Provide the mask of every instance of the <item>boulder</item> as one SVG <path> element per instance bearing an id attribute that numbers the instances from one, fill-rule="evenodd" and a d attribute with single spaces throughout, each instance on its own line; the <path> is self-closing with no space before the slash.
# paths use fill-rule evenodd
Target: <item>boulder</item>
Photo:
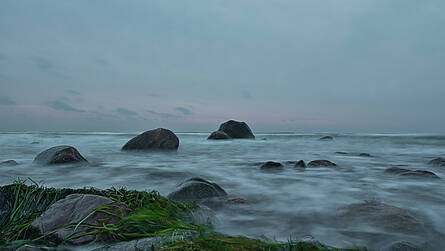
<path id="1" fill-rule="evenodd" d="M 5 222 L 7 215 L 8 217 L 10 207 L 5 197 L 1 191 L 0 192 L 0 227 L 2 224 L 4 220 Z"/>
<path id="2" fill-rule="evenodd" d="M 328 160 L 316 160 L 312 161 L 308 163 L 308 167 L 333 167 L 337 166 L 336 164 Z"/>
<path id="3" fill-rule="evenodd" d="M 48 149 L 42 152 L 35 157 L 34 162 L 41 164 L 58 164 L 78 162 L 87 162 L 87 161 L 78 151 L 78 150 L 71 146 L 61 145 L 63 146 L 56 146 Z"/>
<path id="4" fill-rule="evenodd" d="M 334 139 L 332 136 L 325 136 L 323 137 L 322 137 L 318 140 L 329 141 L 330 141 Z"/>
<path id="5" fill-rule="evenodd" d="M 14 160 L 8 160 L 6 161 L 0 162 L 0 166 L 15 166 L 19 164 Z"/>
<path id="6" fill-rule="evenodd" d="M 266 171 L 278 170 L 282 170 L 283 169 L 283 165 L 282 164 L 278 162 L 269 161 L 261 165 L 261 170 Z"/>
<path id="7" fill-rule="evenodd" d="M 424 170 L 412 170 L 396 167 L 392 167 L 387 169 L 386 168 L 385 172 L 395 174 L 406 177 L 410 177 L 429 178 L 440 179 L 437 175 L 432 172 Z"/>
<path id="8" fill-rule="evenodd" d="M 65 240 L 74 233 L 83 236 L 68 240 L 68 244 L 78 245 L 85 244 L 94 241 L 105 241 L 109 237 L 102 235 L 83 235 L 93 230 L 85 225 L 101 226 L 107 224 L 113 224 L 118 222 L 120 218 L 117 216 L 124 216 L 126 213 L 125 205 L 113 201 L 106 197 L 96 195 L 82 194 L 72 194 L 58 201 L 51 205 L 42 215 L 35 219 L 31 226 L 38 229 L 43 234 L 47 234 L 59 228 L 54 235 L 59 240 Z M 109 214 L 102 212 L 93 212 L 98 208 L 104 207 L 107 206 L 107 210 L 113 213 Z M 78 227 L 74 226 L 81 221 L 83 223 Z M 62 228 L 61 227 L 68 224 L 73 224 Z"/>
<path id="9" fill-rule="evenodd" d="M 197 201 L 203 199 L 218 197 L 226 196 L 228 194 L 220 186 L 215 183 L 210 182 L 201 178 L 191 178 L 178 185 L 178 188 L 173 192 L 168 195 L 167 198 L 173 200 L 183 202 L 190 202 Z"/>
<path id="10" fill-rule="evenodd" d="M 157 128 L 159 129 L 150 130 L 143 133 L 133 138 L 125 144 L 122 148 L 122 150 L 172 150 L 176 151 L 179 146 L 179 140 L 177 136 L 171 131 L 167 129 L 161 128 Z"/>
<path id="11" fill-rule="evenodd" d="M 218 131 L 221 131 L 225 133 L 232 138 L 238 139 L 241 138 L 249 138 L 254 139 L 255 137 L 252 132 L 248 125 L 244 122 L 240 122 L 232 120 L 230 120 L 220 125 Z"/>
<path id="12" fill-rule="evenodd" d="M 345 219 L 350 224 L 357 227 L 360 226 L 370 225 L 376 227 L 380 227 L 388 231 L 408 233 L 419 233 L 425 231 L 424 223 L 422 222 L 407 210 L 405 209 L 375 201 L 366 201 L 361 203 L 352 204 L 342 208 L 339 211 L 339 215 Z"/>
<path id="13" fill-rule="evenodd" d="M 439 158 L 441 157 L 437 158 L 436 158 L 428 162 L 428 164 L 433 165 L 431 166 L 445 167 L 445 158 Z"/>
<path id="14" fill-rule="evenodd" d="M 216 131 L 212 133 L 208 138 L 209 139 L 218 140 L 231 139 L 231 137 L 226 133 L 222 131 Z"/>
<path id="15" fill-rule="evenodd" d="M 294 167 L 297 168 L 306 168 L 306 163 L 302 160 L 298 160 L 300 161 L 296 162 Z"/>

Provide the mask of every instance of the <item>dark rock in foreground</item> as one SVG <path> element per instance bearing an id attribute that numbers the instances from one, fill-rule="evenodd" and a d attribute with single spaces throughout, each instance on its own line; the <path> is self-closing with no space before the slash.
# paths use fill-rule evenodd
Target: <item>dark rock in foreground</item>
<path id="1" fill-rule="evenodd" d="M 4 220 L 5 220 L 9 213 L 9 206 L 6 200 L 6 199 L 1 191 L 0 192 L 0 226 L 1 226 Z"/>
<path id="2" fill-rule="evenodd" d="M 167 196 L 167 198 L 173 200 L 181 202 L 190 202 L 197 201 L 203 199 L 209 198 L 226 196 L 228 194 L 220 186 L 215 183 L 210 182 L 201 178 L 191 178 L 178 185 L 178 189 Z"/>
<path id="3" fill-rule="evenodd" d="M 333 167 L 337 166 L 336 164 L 328 160 L 316 160 L 312 161 L 308 163 L 308 167 Z"/>
<path id="4" fill-rule="evenodd" d="M 445 167 L 445 158 L 439 158 L 441 157 L 434 159 L 427 163 L 433 166 L 444 167 Z"/>
<path id="5" fill-rule="evenodd" d="M 302 168 L 306 168 L 307 167 L 305 162 L 302 160 L 298 160 L 300 161 L 296 162 L 294 167 Z"/>
<path id="6" fill-rule="evenodd" d="M 83 225 L 76 228 L 72 226 L 63 227 L 64 225 L 82 222 L 91 226 L 102 226 L 106 224 L 113 224 L 119 222 L 119 217 L 101 212 L 97 212 L 93 213 L 94 210 L 101 207 L 108 206 L 108 210 L 112 209 L 113 212 L 117 215 L 124 216 L 126 212 L 125 205 L 115 202 L 109 198 L 96 195 L 82 194 L 72 194 L 63 199 L 59 200 L 53 204 L 40 216 L 33 221 L 32 226 L 38 229 L 42 234 L 46 234 L 56 230 L 55 234 L 58 239 L 65 240 L 70 244 L 77 245 L 85 244 L 97 240 L 106 240 L 106 236 L 86 235 L 81 236 L 81 235 L 89 232 L 95 229 Z M 67 240 L 74 232 L 75 229 L 76 236 L 80 236 L 81 237 Z"/>
<path id="7" fill-rule="evenodd" d="M 395 174 L 402 176 L 409 177 L 432 178 L 439 179 L 440 179 L 437 175 L 432 172 L 424 170 L 412 170 L 396 167 L 392 167 L 387 169 L 386 168 L 385 172 Z"/>
<path id="8" fill-rule="evenodd" d="M 349 205 L 340 209 L 340 216 L 345 218 L 348 223 L 355 226 L 363 224 L 367 224 L 373 226 L 382 228 L 388 231 L 411 233 L 419 233 L 425 231 L 423 222 L 422 222 L 412 214 L 408 210 L 379 202 L 370 201 L 365 201 L 365 202 Z"/>
<path id="9" fill-rule="evenodd" d="M 159 129 L 150 130 L 143 133 L 133 138 L 125 144 L 122 148 L 122 150 L 177 150 L 179 146 L 179 140 L 177 136 L 171 131 L 167 129 L 161 128 L 157 128 Z"/>
<path id="10" fill-rule="evenodd" d="M 246 138 L 249 139 L 254 139 L 255 137 L 252 132 L 248 125 L 244 122 L 240 122 L 232 120 L 230 120 L 226 122 L 222 124 L 221 124 L 218 130 L 219 131 L 226 133 L 229 137 L 236 139 Z"/>
<path id="11" fill-rule="evenodd" d="M 334 139 L 332 136 L 325 136 L 323 137 L 322 137 L 318 140 L 330 141 Z"/>
<path id="12" fill-rule="evenodd" d="M 6 161 L 0 162 L 0 166 L 15 166 L 19 164 L 14 160 L 8 160 Z"/>
<path id="13" fill-rule="evenodd" d="M 41 164 L 58 164 L 78 162 L 87 162 L 87 161 L 74 147 L 70 146 L 57 146 L 46 150 L 37 155 L 35 159 L 34 158 L 34 162 Z"/>
<path id="14" fill-rule="evenodd" d="M 266 171 L 278 170 L 282 170 L 283 169 L 283 165 L 282 164 L 278 162 L 269 161 L 261 165 L 261 170 Z"/>
<path id="15" fill-rule="evenodd" d="M 216 131 L 212 133 L 208 138 L 209 139 L 218 140 L 231 139 L 231 137 L 226 133 L 222 131 Z"/>

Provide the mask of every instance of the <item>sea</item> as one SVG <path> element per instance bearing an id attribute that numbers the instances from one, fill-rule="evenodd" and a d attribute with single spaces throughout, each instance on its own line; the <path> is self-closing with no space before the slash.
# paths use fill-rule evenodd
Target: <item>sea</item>
<path id="1" fill-rule="evenodd" d="M 236 204 L 230 203 L 225 207 L 214 209 L 216 220 L 214 226 L 216 231 L 232 235 L 239 235 L 268 240 L 287 241 L 306 239 L 316 240 L 325 244 L 338 247 L 367 247 L 371 250 L 377 250 L 396 241 L 406 241 L 436 250 L 445 250 L 445 167 L 435 167 L 427 164 L 432 159 L 445 156 L 445 135 L 427 134 L 291 133 L 256 133 L 256 140 L 207 140 L 209 133 L 176 133 L 180 141 L 179 150 L 174 153 L 150 152 L 123 152 L 120 148 L 137 133 L 81 132 L 9 132 L 0 134 L 0 162 L 12 159 L 18 162 L 18 166 L 0 166 L 0 185 L 10 184 L 19 179 L 35 182 L 46 187 L 71 188 L 95 187 L 101 189 L 113 187 L 150 191 L 155 190 L 165 196 L 174 191 L 179 183 L 191 177 L 200 177 L 219 184 L 228 194 L 229 198 L 242 198 L 249 203 Z M 345 206 L 365 202 L 375 202 L 388 204 L 409 211 L 428 231 L 411 233 L 393 228 L 389 230 L 385 222 L 374 222 L 372 216 L 360 222 L 346 217 L 339 218 L 339 213 Z M 32 163 L 35 156 L 44 150 L 57 145 L 72 145 L 90 162 L 84 165 L 63 165 L 43 166 Z M 413 170 L 427 170 L 435 173 L 440 179 L 405 177 L 385 172 L 389 167 L 398 167 Z M 320 159 L 330 160 L 338 165 L 334 168 L 296 168 L 289 162 L 303 160 L 307 162 Z M 261 164 L 267 161 L 281 162 L 285 166 L 281 171 L 265 172 L 260 169 Z M 318 139 L 327 135 L 333 136 L 334 140 L 326 141 Z"/>

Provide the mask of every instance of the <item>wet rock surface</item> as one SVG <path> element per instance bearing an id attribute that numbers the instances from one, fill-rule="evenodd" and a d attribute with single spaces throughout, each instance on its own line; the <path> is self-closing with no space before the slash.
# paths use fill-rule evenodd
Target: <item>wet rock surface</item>
<path id="1" fill-rule="evenodd" d="M 87 162 L 87 160 L 79 153 L 77 149 L 71 146 L 61 145 L 63 146 L 56 146 L 48 149 L 42 152 L 35 157 L 34 162 L 41 164 L 51 165 L 52 164 L 59 164 L 79 162 Z"/>
<path id="2" fill-rule="evenodd" d="M 283 165 L 281 163 L 272 161 L 269 161 L 261 165 L 260 169 L 264 171 L 283 170 Z"/>
<path id="3" fill-rule="evenodd" d="M 231 137 L 226 133 L 222 131 L 216 131 L 212 133 L 208 138 L 209 139 L 218 140 L 231 139 Z"/>
<path id="4" fill-rule="evenodd" d="M 159 129 L 150 130 L 143 133 L 133 138 L 126 143 L 122 148 L 122 150 L 139 150 L 143 151 L 150 150 L 172 150 L 176 151 L 179 146 L 179 140 L 177 136 L 171 131 L 167 129 L 161 128 L 157 128 Z"/>
<path id="5" fill-rule="evenodd" d="M 430 171 L 424 170 L 411 170 L 403 168 L 396 167 L 392 167 L 387 169 L 386 168 L 385 172 L 397 175 L 404 177 L 411 177 L 416 178 L 414 177 L 424 178 L 428 178 L 439 179 L 441 178 L 434 173 Z"/>
<path id="6" fill-rule="evenodd" d="M 307 166 L 310 167 L 334 167 L 338 166 L 334 163 L 328 160 L 316 160 L 309 162 Z"/>
<path id="7" fill-rule="evenodd" d="M 201 178 L 196 177 L 187 180 L 178 185 L 178 189 L 168 195 L 167 198 L 177 201 L 184 202 L 190 202 L 197 201 L 203 199 L 218 197 L 226 196 L 228 194 L 220 186 L 215 183 L 213 183 Z"/>
<path id="8" fill-rule="evenodd" d="M 6 161 L 0 162 L 0 166 L 15 166 L 19 164 L 14 160 L 8 160 Z"/>
<path id="9" fill-rule="evenodd" d="M 254 139 L 255 137 L 250 128 L 245 122 L 241 122 L 232 120 L 230 120 L 226 122 L 222 124 L 221 124 L 218 130 L 219 131 L 226 133 L 229 137 L 236 139 L 240 139 L 244 138 L 247 139 Z"/>
<path id="10" fill-rule="evenodd" d="M 428 162 L 429 165 L 440 167 L 445 167 L 445 158 L 439 158 L 441 157 L 437 158 L 436 158 Z"/>
<path id="11" fill-rule="evenodd" d="M 106 197 L 96 195 L 80 194 L 72 194 L 58 201 L 53 204 L 40 216 L 33 221 L 32 226 L 38 229 L 42 234 L 46 234 L 56 230 L 55 237 L 60 240 L 66 240 L 76 231 L 75 233 L 81 235 L 91 231 L 90 227 L 82 225 L 76 228 L 73 225 L 83 221 L 83 224 L 86 224 L 96 226 L 101 226 L 106 224 L 117 223 L 120 217 L 101 212 L 93 212 L 98 208 L 108 206 L 107 210 L 111 210 L 115 215 L 125 215 L 126 211 L 124 204 L 117 203 Z M 78 238 L 71 239 L 67 241 L 69 244 L 78 245 L 85 244 L 96 240 L 97 241 L 106 240 L 107 236 L 85 235 Z M 66 227 L 62 227 L 68 224 L 74 224 Z"/>

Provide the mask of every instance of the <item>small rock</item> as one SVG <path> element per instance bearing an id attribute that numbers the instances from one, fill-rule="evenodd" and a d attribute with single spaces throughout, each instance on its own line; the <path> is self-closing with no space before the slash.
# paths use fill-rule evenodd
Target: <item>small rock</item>
<path id="1" fill-rule="evenodd" d="M 294 167 L 302 168 L 306 168 L 306 163 L 302 160 L 298 160 L 300 161 L 296 162 Z"/>
<path id="2" fill-rule="evenodd" d="M 255 137 L 252 132 L 248 125 L 244 122 L 240 122 L 232 120 L 230 120 L 220 125 L 218 131 L 221 131 L 225 133 L 230 137 L 235 139 L 246 138 L 254 139 Z"/>
<path id="3" fill-rule="evenodd" d="M 179 146 L 179 140 L 177 136 L 171 131 L 167 129 L 161 128 L 157 128 L 159 129 L 150 130 L 143 133 L 133 138 L 125 144 L 122 148 L 122 150 L 177 150 Z"/>
<path id="4" fill-rule="evenodd" d="M 328 160 L 316 160 L 312 161 L 308 163 L 308 167 L 333 167 L 337 166 L 336 164 Z"/>
<path id="5" fill-rule="evenodd" d="M 408 169 L 396 167 L 391 167 L 387 169 L 386 168 L 385 172 L 390 173 L 399 174 L 405 172 L 409 172 L 410 170 Z"/>
<path id="6" fill-rule="evenodd" d="M 236 197 L 238 198 L 231 198 L 227 200 L 229 203 L 236 204 L 248 204 L 250 203 L 246 200 L 242 198 Z"/>
<path id="7" fill-rule="evenodd" d="M 67 224 L 80 223 L 83 219 L 85 224 L 99 226 L 116 223 L 120 220 L 116 215 L 124 216 L 126 213 L 125 205 L 115 202 L 108 198 L 101 196 L 85 194 L 72 194 L 58 201 L 53 204 L 40 216 L 32 222 L 32 226 L 40 230 L 41 234 L 46 234 L 58 229 L 55 234 L 59 240 L 65 240 L 74 233 L 74 227 L 70 226 L 62 228 L 59 228 Z M 78 245 L 85 244 L 94 241 L 103 241 L 107 239 L 107 236 L 84 235 L 78 238 L 68 240 L 68 244 Z M 90 227 L 81 224 L 75 231 L 80 235 L 91 231 Z M 101 212 L 96 212 L 91 214 L 94 210 L 104 206 L 108 206 L 108 210 L 112 211 L 114 215 Z"/>
<path id="8" fill-rule="evenodd" d="M 283 166 L 282 164 L 278 162 L 269 161 L 265 163 L 260 167 L 261 169 L 262 170 L 280 170 L 284 167 Z"/>
<path id="9" fill-rule="evenodd" d="M 322 137 L 318 140 L 330 141 L 334 139 L 332 136 L 325 136 L 323 137 Z"/>
<path id="10" fill-rule="evenodd" d="M 336 152 L 336 154 L 344 155 L 348 155 L 348 153 L 347 152 L 343 152 L 339 151 L 340 152 Z"/>
<path id="11" fill-rule="evenodd" d="M 360 153 L 359 156 L 362 157 L 373 157 L 371 154 L 367 153 Z"/>
<path id="12" fill-rule="evenodd" d="M 63 146 L 59 146 L 53 147 L 44 151 L 37 155 L 35 159 L 34 158 L 34 162 L 41 164 L 48 164 L 46 165 L 54 164 L 58 164 L 78 162 L 87 162 L 87 160 L 74 148 L 75 147 L 62 145 Z"/>
<path id="13" fill-rule="evenodd" d="M 0 166 L 15 166 L 19 164 L 14 160 L 8 160 L 6 161 L 0 162 Z"/>
<path id="14" fill-rule="evenodd" d="M 190 202 L 197 201 L 203 199 L 209 198 L 226 196 L 228 194 L 220 186 L 215 183 L 210 182 L 201 178 L 191 178 L 178 185 L 178 189 L 167 196 L 167 198 L 173 200 L 183 202 Z"/>
<path id="15" fill-rule="evenodd" d="M 431 166 L 445 167 L 445 158 L 439 158 L 441 157 L 434 159 L 429 162 L 428 164 L 433 165 Z"/>
<path id="16" fill-rule="evenodd" d="M 40 144 L 40 142 L 34 141 L 29 144 Z"/>
<path id="17" fill-rule="evenodd" d="M 231 139 L 231 137 L 224 132 L 222 131 L 216 131 L 212 133 L 208 138 L 208 139 L 217 140 Z"/>

